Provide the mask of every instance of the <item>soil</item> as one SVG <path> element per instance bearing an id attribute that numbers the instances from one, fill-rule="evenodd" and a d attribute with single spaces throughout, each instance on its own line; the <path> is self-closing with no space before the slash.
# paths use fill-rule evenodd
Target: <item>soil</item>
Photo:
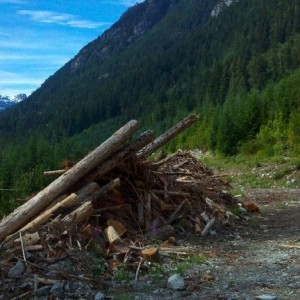
<path id="1" fill-rule="evenodd" d="M 256 203 L 260 209 L 260 213 L 243 216 L 243 220 L 236 223 L 232 227 L 220 229 L 212 236 L 206 238 L 194 237 L 187 237 L 180 242 L 184 244 L 189 244 L 191 254 L 198 254 L 205 255 L 207 259 L 204 264 L 199 265 L 195 264 L 192 268 L 182 273 L 187 288 L 179 292 L 171 290 L 167 287 L 168 276 L 162 276 L 158 283 L 146 275 L 136 282 L 123 282 L 110 287 L 105 293 L 108 299 L 215 299 L 231 300 L 236 299 L 277 299 L 296 300 L 300 299 L 300 189 L 257 189 L 246 192 L 247 200 Z M 168 261 L 163 261 L 163 265 L 167 268 Z"/>

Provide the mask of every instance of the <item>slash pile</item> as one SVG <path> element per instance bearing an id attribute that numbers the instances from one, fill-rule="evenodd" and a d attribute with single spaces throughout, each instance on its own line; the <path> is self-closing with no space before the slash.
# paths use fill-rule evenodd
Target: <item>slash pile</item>
<path id="1" fill-rule="evenodd" d="M 229 187 L 220 177 L 216 176 L 196 158 L 188 152 L 181 151 L 169 156 L 162 155 L 154 160 L 147 159 L 152 153 L 195 121 L 197 116 L 192 115 L 182 121 L 154 141 L 152 131 L 144 133 L 132 142 L 123 145 L 137 128 L 137 121 L 132 121 L 123 127 L 86 157 L 68 170 L 46 172 L 52 174 L 64 173 L 46 188 L 20 207 L 0 223 L 0 235 L 2 255 L 0 263 L 1 273 L 1 289 L 3 295 L 31 297 L 40 293 L 42 288 L 54 297 L 60 283 L 67 280 L 69 284 L 76 282 L 86 282 L 91 285 L 94 279 L 91 275 L 97 268 L 102 279 L 109 276 L 124 263 L 136 274 L 136 280 L 140 270 L 148 267 L 144 262 L 157 260 L 161 249 L 147 246 L 156 241 L 169 241 L 164 244 L 170 246 L 175 239 L 176 234 L 193 231 L 201 236 L 207 235 L 213 226 L 230 222 L 236 217 L 227 210 L 235 203 L 228 191 Z M 94 250 L 101 254 L 103 268 L 99 268 L 99 261 L 93 262 L 88 254 Z M 12 282 L 19 282 L 19 285 L 11 285 Z M 77 293 L 81 289 L 77 286 Z"/>

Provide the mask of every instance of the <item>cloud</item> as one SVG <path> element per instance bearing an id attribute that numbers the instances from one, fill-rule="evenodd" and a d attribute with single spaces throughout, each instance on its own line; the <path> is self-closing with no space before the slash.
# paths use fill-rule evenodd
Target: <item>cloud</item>
<path id="1" fill-rule="evenodd" d="M 8 86 L 13 85 L 32 85 L 37 86 L 35 85 L 40 85 L 43 81 L 42 79 L 32 78 L 27 77 L 23 76 L 13 73 L 4 71 L 0 71 L 0 86 L 3 85 Z"/>
<path id="2" fill-rule="evenodd" d="M 107 3 L 116 5 L 120 5 L 128 7 L 130 7 L 138 3 L 144 2 L 144 0 L 105 0 L 104 3 Z"/>
<path id="3" fill-rule="evenodd" d="M 91 29 L 98 28 L 98 27 L 110 25 L 112 23 L 104 22 L 97 22 L 86 20 L 84 20 L 77 18 L 77 16 L 71 14 L 61 13 L 51 11 L 31 10 L 20 10 L 16 12 L 20 15 L 28 16 L 31 20 L 42 23 L 52 23 L 70 27 L 85 28 Z"/>
<path id="4" fill-rule="evenodd" d="M 28 64 L 28 62 L 32 63 L 34 61 L 35 63 L 40 61 L 41 62 L 47 62 L 47 65 L 56 66 L 60 66 L 64 64 L 68 61 L 70 60 L 70 56 L 63 55 L 59 55 L 51 54 L 52 55 L 44 54 L 30 54 L 32 55 L 24 54 L 17 54 L 2 52 L 0 52 L 0 63 L 4 62 L 10 63 L 13 61 L 18 61 L 18 64 L 22 64 L 22 62 L 26 64 Z"/>
<path id="5" fill-rule="evenodd" d="M 32 43 L 25 42 L 13 40 L 14 41 L 6 40 L 0 40 L 0 48 L 19 49 L 49 49 L 46 44 L 32 42 Z"/>
<path id="6" fill-rule="evenodd" d="M 11 37 L 11 34 L 9 34 L 3 31 L 0 31 L 0 36 L 9 37 Z"/>
<path id="7" fill-rule="evenodd" d="M 0 4 L 8 3 L 15 4 L 24 4 L 25 2 L 26 1 L 18 0 L 0 0 Z"/>

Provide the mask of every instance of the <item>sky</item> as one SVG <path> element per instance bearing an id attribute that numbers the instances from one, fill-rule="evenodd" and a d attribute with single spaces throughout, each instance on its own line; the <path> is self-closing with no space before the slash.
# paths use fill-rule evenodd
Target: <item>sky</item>
<path id="1" fill-rule="evenodd" d="M 0 0 L 0 96 L 14 96 L 23 92 L 29 95 L 36 89 L 51 75 L 77 54 L 81 48 L 99 36 L 114 23 L 118 20 L 125 11 L 140 0 L 26 0 Z"/>

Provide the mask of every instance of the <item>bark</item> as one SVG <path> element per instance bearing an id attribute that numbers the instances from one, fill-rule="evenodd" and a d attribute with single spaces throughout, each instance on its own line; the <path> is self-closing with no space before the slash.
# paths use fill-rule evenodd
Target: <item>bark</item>
<path id="1" fill-rule="evenodd" d="M 0 241 L 6 238 L 5 237 L 21 228 L 31 220 L 50 204 L 57 197 L 62 194 L 90 172 L 93 169 L 107 159 L 110 155 L 118 150 L 122 145 L 138 128 L 138 121 L 132 120 L 117 131 L 109 138 L 69 170 L 54 181 L 47 187 L 17 209 L 4 219 L 0 224 Z"/>
<path id="2" fill-rule="evenodd" d="M 147 146 L 139 152 L 138 153 L 138 157 L 141 158 L 145 158 L 149 156 L 153 153 L 160 148 L 174 137 L 181 133 L 183 131 L 196 121 L 199 118 L 195 115 L 191 115 L 189 116 L 178 123 L 173 127 L 160 136 Z"/>
<path id="3" fill-rule="evenodd" d="M 154 136 L 152 131 L 147 131 L 142 134 L 135 140 L 128 145 L 121 149 L 117 152 L 110 158 L 104 162 L 91 173 L 88 177 L 89 180 L 94 180 L 106 174 L 111 170 L 117 166 L 123 161 L 127 159 L 137 151 L 141 149 L 154 140 Z"/>
<path id="4" fill-rule="evenodd" d="M 86 202 L 79 207 L 63 219 L 64 222 L 72 222 L 72 224 L 78 224 L 82 223 L 90 217 L 95 211 L 92 205 L 91 201 L 87 202 Z"/>

